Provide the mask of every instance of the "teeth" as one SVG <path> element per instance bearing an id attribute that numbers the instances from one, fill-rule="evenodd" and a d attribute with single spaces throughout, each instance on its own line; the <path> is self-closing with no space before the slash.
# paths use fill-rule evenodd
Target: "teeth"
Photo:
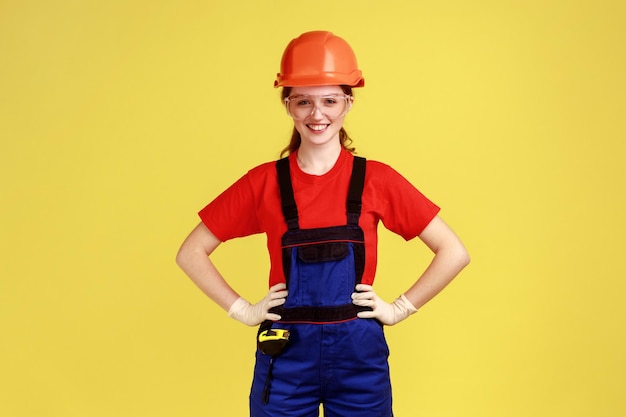
<path id="1" fill-rule="evenodd" d="M 316 131 L 320 131 L 326 128 L 328 126 L 326 125 L 309 125 L 309 128 Z"/>

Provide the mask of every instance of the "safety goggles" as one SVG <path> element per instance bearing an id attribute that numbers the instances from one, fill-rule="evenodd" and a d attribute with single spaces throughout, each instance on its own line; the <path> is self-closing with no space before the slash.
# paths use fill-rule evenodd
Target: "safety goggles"
<path id="1" fill-rule="evenodd" d="M 329 95 L 295 95 L 285 98 L 284 101 L 288 114 L 293 118 L 297 120 L 304 120 L 313 114 L 317 109 L 329 119 L 336 119 L 345 115 L 351 106 L 352 95 L 344 94 L 333 94 Z"/>

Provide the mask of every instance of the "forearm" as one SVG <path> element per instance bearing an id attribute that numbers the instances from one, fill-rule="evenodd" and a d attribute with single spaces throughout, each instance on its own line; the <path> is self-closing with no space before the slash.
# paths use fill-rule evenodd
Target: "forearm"
<path id="1" fill-rule="evenodd" d="M 420 277 L 405 293 L 408 300 L 418 309 L 419 309 L 443 290 L 458 274 L 469 262 L 469 256 L 461 244 L 461 247 L 442 250 L 434 256 L 430 264 Z"/>
<path id="2" fill-rule="evenodd" d="M 405 295 L 410 302 L 418 309 L 424 305 L 444 289 L 470 261 L 469 255 L 464 245 L 454 232 L 448 227 L 442 219 L 436 216 L 420 235 L 420 239 L 432 250 L 435 255 L 430 264 L 416 282 L 406 291 Z"/>
<path id="3" fill-rule="evenodd" d="M 236 293 L 224 279 L 210 259 L 210 255 L 222 242 L 201 223 L 194 229 L 183 243 L 178 252 L 176 259 L 177 263 L 198 287 L 213 301 L 227 311 L 229 316 L 238 321 L 249 326 L 255 326 L 266 320 L 280 320 L 280 316 L 269 311 L 274 307 L 284 304 L 288 294 L 285 283 L 280 283 L 271 287 L 268 293 L 262 300 L 255 304 L 251 304 Z"/>
<path id="4" fill-rule="evenodd" d="M 206 253 L 200 250 L 185 250 L 181 249 L 177 258 L 177 262 L 180 267 L 204 294 L 226 311 L 228 311 L 230 307 L 239 297 L 235 290 L 226 282 Z"/>
<path id="5" fill-rule="evenodd" d="M 202 224 L 199 224 L 191 233 L 183 243 L 177 254 L 176 261 L 179 266 L 196 285 L 214 302 L 227 311 L 240 296 L 233 289 L 224 279 L 208 256 L 217 248 L 221 242 Z"/>

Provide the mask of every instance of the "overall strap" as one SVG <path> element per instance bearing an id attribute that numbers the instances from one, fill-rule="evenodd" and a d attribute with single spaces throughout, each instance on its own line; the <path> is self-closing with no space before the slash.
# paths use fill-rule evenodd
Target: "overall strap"
<path id="1" fill-rule="evenodd" d="M 357 226 L 361 212 L 362 204 L 362 199 L 361 199 L 364 186 L 366 163 L 366 159 L 358 156 L 354 156 L 353 166 L 351 180 L 348 193 L 347 204 L 348 225 Z"/>
<path id="2" fill-rule="evenodd" d="M 286 157 L 276 161 L 276 166 L 281 199 L 282 211 L 289 230 L 295 230 L 299 229 L 298 214 L 297 206 L 295 201 L 289 167 L 289 159 Z M 362 204 L 362 193 L 364 186 L 366 163 L 366 159 L 358 156 L 354 156 L 353 161 L 353 165 L 346 206 L 347 211 L 348 225 L 357 226 L 361 212 Z"/>
<path id="3" fill-rule="evenodd" d="M 295 230 L 299 229 L 298 216 L 298 212 L 294 196 L 290 173 L 288 156 L 277 161 L 276 164 L 281 200 L 283 214 L 289 230 Z"/>

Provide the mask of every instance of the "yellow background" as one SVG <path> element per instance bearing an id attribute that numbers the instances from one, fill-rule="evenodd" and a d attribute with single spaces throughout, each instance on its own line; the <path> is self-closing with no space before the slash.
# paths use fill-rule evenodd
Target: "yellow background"
<path id="1" fill-rule="evenodd" d="M 323 0 L 315 1 L 6 1 L 0 1 L 0 235 L 0 417 L 247 416 L 247 397 L 251 378 L 255 330 L 238 324 L 203 296 L 173 263 L 179 244 L 198 220 L 195 213 L 251 166 L 277 158 L 292 128 L 272 86 L 284 45 L 302 31 L 328 29 L 347 39 L 356 51 L 367 82 L 346 122 L 359 154 L 391 164 L 443 208 L 442 215 L 465 241 L 474 261 L 450 287 L 409 321 L 388 329 L 396 416 L 625 416 L 625 223 L 626 11 L 623 1 L 407 1 Z M 222 271 L 245 297 L 254 301 L 264 295 L 268 268 L 262 235 L 225 244 L 215 256 Z M 383 231 L 377 289 L 388 300 L 409 286 L 431 256 L 418 241 L 408 243 Z"/>

